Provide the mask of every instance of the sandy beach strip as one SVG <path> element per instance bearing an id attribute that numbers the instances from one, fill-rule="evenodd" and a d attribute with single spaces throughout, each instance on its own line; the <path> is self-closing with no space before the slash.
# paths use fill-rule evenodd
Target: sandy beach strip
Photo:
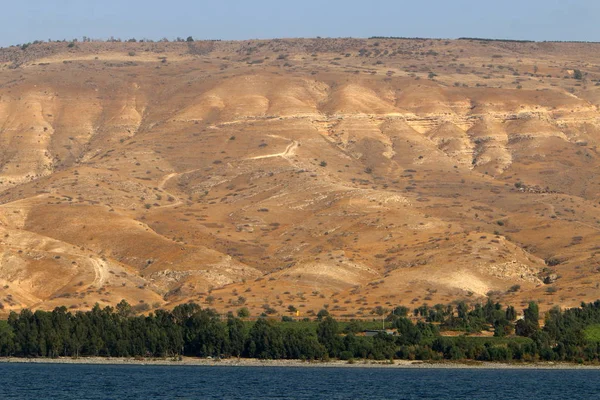
<path id="1" fill-rule="evenodd" d="M 53 358 L 34 358 L 0 357 L 0 363 L 73 364 L 102 365 L 129 365 L 152 366 L 199 366 L 222 367 L 261 367 L 332 368 L 385 368 L 408 369 L 571 369 L 600 369 L 600 365 L 592 365 L 558 362 L 516 363 L 483 362 L 471 361 L 460 362 L 450 361 L 419 361 L 395 360 L 392 364 L 388 361 L 358 360 L 352 362 L 335 360 L 326 362 L 318 361 L 286 360 L 264 360 L 240 358 L 216 359 L 184 357 L 180 360 L 167 358 L 143 358 L 89 357 L 71 358 L 67 357 Z"/>

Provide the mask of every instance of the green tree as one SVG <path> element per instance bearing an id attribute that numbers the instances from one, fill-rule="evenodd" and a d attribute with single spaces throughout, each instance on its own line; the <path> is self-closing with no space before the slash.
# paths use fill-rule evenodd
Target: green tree
<path id="1" fill-rule="evenodd" d="M 376 306 L 371 312 L 381 318 L 382 325 L 382 329 L 385 329 L 385 317 L 389 311 L 390 310 L 381 306 Z"/>
<path id="2" fill-rule="evenodd" d="M 505 318 L 509 321 L 514 321 L 516 318 L 516 311 L 514 307 L 512 306 L 508 306 L 505 313 Z"/>
<path id="3" fill-rule="evenodd" d="M 528 308 L 524 310 L 524 320 L 529 323 L 536 327 L 536 329 L 539 328 L 539 307 L 537 303 L 533 301 L 529 301 Z"/>
<path id="4" fill-rule="evenodd" d="M 531 301 L 528 306 L 528 308 L 524 310 L 524 319 L 517 321 L 515 328 L 516 334 L 520 336 L 532 337 L 539 329 L 539 308 L 536 302 Z"/>
<path id="5" fill-rule="evenodd" d="M 229 341 L 228 340 L 229 347 L 228 352 L 233 356 L 239 357 L 243 353 L 247 335 L 244 323 L 238 318 L 233 317 L 229 317 L 227 321 L 227 325 Z"/>
<path id="6" fill-rule="evenodd" d="M 248 341 L 246 347 L 246 356 L 264 359 L 280 359 L 284 354 L 284 343 L 280 327 L 275 322 L 260 318 L 256 322 L 250 330 Z"/>
<path id="7" fill-rule="evenodd" d="M 126 318 L 130 317 L 133 313 L 132 308 L 127 301 L 123 299 L 120 303 L 117 304 L 116 308 L 117 312 L 121 317 Z"/>
<path id="8" fill-rule="evenodd" d="M 403 306 L 398 306 L 393 309 L 392 314 L 401 317 L 406 317 L 408 314 L 409 310 L 407 307 Z"/>
<path id="9" fill-rule="evenodd" d="M 237 310 L 237 316 L 240 318 L 248 318 L 250 315 L 250 313 L 247 307 L 243 307 Z"/>
<path id="10" fill-rule="evenodd" d="M 321 309 L 317 314 L 317 318 L 320 322 L 324 318 L 329 316 L 329 314 L 328 310 L 324 309 Z"/>
<path id="11" fill-rule="evenodd" d="M 324 345 L 330 357 L 336 357 L 338 353 L 339 347 L 339 335 L 338 337 L 339 330 L 338 323 L 331 316 L 327 316 L 317 325 L 317 337 L 319 342 Z"/>
<path id="12" fill-rule="evenodd" d="M 5 321 L 0 321 L 0 356 L 8 356 L 13 354 L 14 348 L 14 333 L 10 325 Z"/>

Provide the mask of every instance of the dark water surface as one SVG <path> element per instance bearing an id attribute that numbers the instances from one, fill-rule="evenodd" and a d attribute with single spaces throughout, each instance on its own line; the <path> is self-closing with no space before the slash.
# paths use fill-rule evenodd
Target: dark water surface
<path id="1" fill-rule="evenodd" d="M 600 399 L 600 370 L 548 370 L 424 369 L 331 368 L 314 368 L 166 366 L 135 366 L 40 364 L 0 364 L 0 399 L 145 399 L 410 399 Z"/>

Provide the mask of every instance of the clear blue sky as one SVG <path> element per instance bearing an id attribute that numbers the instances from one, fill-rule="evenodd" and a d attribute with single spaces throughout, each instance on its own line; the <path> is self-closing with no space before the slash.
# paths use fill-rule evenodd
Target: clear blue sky
<path id="1" fill-rule="evenodd" d="M 3 1 L 0 22 L 0 46 L 23 43 L 36 40 L 80 38 L 85 35 L 94 38 L 118 37 L 124 39 L 133 37 L 154 39 L 192 36 L 199 39 L 237 39 L 291 37 L 340 37 L 407 36 L 454 38 L 463 36 L 476 37 L 545 40 L 577 40 L 600 41 L 600 0 L 429 0 L 292 0 L 101 0 L 23 0 L 25 1 Z"/>

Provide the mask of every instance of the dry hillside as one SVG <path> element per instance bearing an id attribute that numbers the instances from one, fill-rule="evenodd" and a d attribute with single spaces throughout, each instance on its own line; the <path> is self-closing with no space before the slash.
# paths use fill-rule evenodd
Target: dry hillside
<path id="1" fill-rule="evenodd" d="M 458 299 L 481 300 L 488 296 L 519 307 L 525 300 L 540 300 L 542 307 L 571 306 L 600 297 L 600 152 L 600 44 L 515 42 L 468 40 L 346 39 L 168 43 L 46 43 L 0 49 L 0 298 L 2 313 L 26 307 L 49 309 L 59 305 L 85 310 L 94 304 L 113 305 L 124 298 L 141 310 L 170 306 L 191 300 L 229 312 L 246 305 L 255 315 L 264 311 L 285 315 L 295 308 L 308 317 L 326 305 L 335 316 L 369 316 L 373 307 L 446 303 Z"/>

